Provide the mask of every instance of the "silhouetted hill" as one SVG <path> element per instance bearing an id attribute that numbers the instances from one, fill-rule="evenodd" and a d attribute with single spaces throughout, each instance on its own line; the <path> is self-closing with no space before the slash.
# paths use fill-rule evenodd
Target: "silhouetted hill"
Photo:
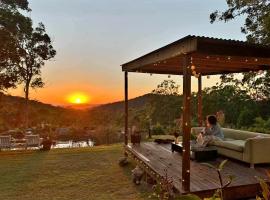
<path id="1" fill-rule="evenodd" d="M 30 125 L 33 126 L 43 123 L 59 124 L 60 125 L 69 123 L 75 120 L 77 116 L 80 111 L 73 110 L 64 108 L 59 106 L 54 106 L 50 104 L 46 104 L 35 100 L 29 100 L 29 116 Z M 25 124 L 25 118 L 26 120 L 25 111 L 26 113 L 25 99 L 22 97 L 7 95 L 0 93 L 0 131 L 14 128 L 23 127 Z"/>
<path id="2" fill-rule="evenodd" d="M 145 95 L 131 99 L 129 101 L 129 124 L 137 123 L 139 119 L 141 125 L 145 127 L 149 122 L 150 118 L 153 124 L 160 124 L 169 125 L 174 119 L 178 119 L 181 114 L 182 96 L 168 95 L 146 94 Z M 114 102 L 116 103 L 105 104 L 94 108 L 89 111 L 89 118 L 93 126 L 105 126 L 123 127 L 124 121 L 124 101 Z"/>
<path id="3" fill-rule="evenodd" d="M 70 105 L 61 106 L 68 109 L 70 109 L 83 110 L 87 110 L 91 109 L 100 105 L 101 104 L 74 104 L 74 105 L 72 104 Z"/>
<path id="4" fill-rule="evenodd" d="M 7 95 L 0 92 L 0 106 L 14 106 L 16 107 L 20 105 L 24 105 L 25 103 L 25 99 L 23 97 Z M 41 107 L 51 109 L 63 109 L 63 108 L 59 106 L 55 106 L 50 104 L 43 103 L 36 100 L 30 100 L 29 103 L 32 106 L 37 107 Z"/>
<path id="5" fill-rule="evenodd" d="M 134 98 L 129 100 L 129 109 L 138 109 L 142 108 L 148 103 L 149 103 L 152 97 L 156 95 L 152 94 L 145 94 L 145 95 Z M 124 109 L 124 101 L 120 101 L 116 102 L 105 104 L 98 106 L 95 107 L 90 110 L 95 110 L 112 111 L 123 111 Z"/>

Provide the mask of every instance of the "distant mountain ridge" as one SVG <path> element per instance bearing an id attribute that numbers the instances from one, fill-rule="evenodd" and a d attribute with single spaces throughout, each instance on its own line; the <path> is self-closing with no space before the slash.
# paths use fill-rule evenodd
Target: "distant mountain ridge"
<path id="1" fill-rule="evenodd" d="M 110 103 L 100 104 L 88 104 L 68 105 L 63 105 L 65 106 L 58 105 L 54 105 L 46 103 L 41 102 L 37 100 L 30 100 L 30 105 L 36 106 L 40 106 L 53 109 L 76 109 L 80 110 L 89 109 L 87 110 L 95 109 L 116 110 L 120 110 L 124 109 L 124 101 L 119 101 Z M 8 95 L 0 92 L 0 105 L 15 105 L 13 104 L 20 105 L 18 104 L 22 105 L 26 102 L 25 101 L 24 97 Z M 141 96 L 133 98 L 134 99 L 129 99 L 129 108 L 140 108 L 150 101 L 151 97 L 153 97 L 153 94 L 146 94 Z"/>
<path id="2" fill-rule="evenodd" d="M 86 110 L 94 108 L 99 106 L 102 104 L 73 104 L 69 105 L 61 106 L 61 107 L 69 109 L 84 110 Z"/>
<path id="3" fill-rule="evenodd" d="M 23 97 L 18 96 L 14 96 L 2 93 L 1 91 L 0 94 L 0 105 L 3 106 L 3 104 L 7 103 L 10 104 L 22 104 L 22 106 L 25 102 L 25 98 Z M 37 100 L 29 100 L 30 105 L 35 105 L 33 106 L 37 105 L 44 106 L 50 108 L 60 109 L 63 107 L 61 106 L 57 106 L 50 104 L 41 102 Z"/>
<path id="4" fill-rule="evenodd" d="M 134 99 L 129 99 L 128 103 L 129 107 L 129 109 L 134 109 L 134 108 L 138 109 L 139 108 L 143 108 L 146 104 L 150 102 L 151 98 L 155 95 L 153 94 L 146 94 L 141 96 L 133 98 Z M 93 108 L 90 110 L 98 110 L 115 111 L 122 111 L 124 110 L 124 106 L 125 102 L 123 101 L 116 101 L 118 102 L 109 103 L 100 105 Z"/>

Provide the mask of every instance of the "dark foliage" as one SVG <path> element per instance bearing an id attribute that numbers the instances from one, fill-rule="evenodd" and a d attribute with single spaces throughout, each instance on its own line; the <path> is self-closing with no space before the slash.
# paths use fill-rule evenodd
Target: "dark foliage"
<path id="1" fill-rule="evenodd" d="M 211 23 L 217 20 L 225 21 L 226 22 L 234 19 L 240 16 L 245 17 L 245 24 L 241 27 L 241 31 L 245 34 L 247 34 L 248 41 L 255 43 L 270 44 L 270 0 L 226 0 L 228 8 L 222 12 L 217 11 L 213 12 L 210 16 Z"/>
<path id="2" fill-rule="evenodd" d="M 227 4 L 227 9 L 221 12 L 217 11 L 211 13 L 210 18 L 211 23 L 212 23 L 218 20 L 227 22 L 241 16 L 245 18 L 245 22 L 241 29 L 242 33 L 246 34 L 247 41 L 253 43 L 257 43 L 266 45 L 270 45 L 270 0 L 226 0 Z M 237 84 L 237 86 L 242 86 L 247 93 L 253 98 L 257 101 L 263 99 L 268 101 L 270 98 L 270 70 L 266 71 L 243 73 L 243 78 L 236 78 L 232 75 L 226 76 L 222 76 L 223 83 Z"/>
<path id="3" fill-rule="evenodd" d="M 1 80 L 0 85 L 0 90 L 5 90 L 12 87 L 15 88 L 18 80 L 17 75 L 17 71 L 16 66 L 18 66 L 21 57 L 23 53 L 21 49 L 19 44 L 25 34 L 29 34 L 32 30 L 32 22 L 30 18 L 23 15 L 20 11 L 22 10 L 26 11 L 30 11 L 27 0 L 1 0 L 0 3 L 0 76 Z"/>

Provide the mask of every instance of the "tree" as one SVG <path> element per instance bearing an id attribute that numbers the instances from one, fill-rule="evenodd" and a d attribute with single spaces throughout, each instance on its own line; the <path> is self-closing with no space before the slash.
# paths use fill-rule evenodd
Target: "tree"
<path id="1" fill-rule="evenodd" d="M 44 83 L 41 77 L 41 68 L 45 65 L 45 61 L 49 60 L 55 56 L 56 52 L 53 47 L 51 43 L 52 43 L 50 38 L 46 32 L 45 27 L 41 22 L 39 26 L 34 29 L 30 34 L 26 35 L 22 41 L 20 41 L 21 49 L 23 52 L 23 56 L 21 56 L 19 65 L 18 70 L 18 74 L 20 83 L 24 84 L 25 99 L 28 101 L 29 99 L 29 91 L 30 87 L 33 88 L 39 88 L 44 86 Z"/>
<path id="2" fill-rule="evenodd" d="M 210 14 L 210 19 L 211 23 L 212 23 L 218 20 L 227 22 L 241 16 L 245 16 L 245 22 L 241 29 L 242 33 L 246 34 L 247 41 L 252 43 L 256 43 L 270 45 L 270 0 L 227 0 L 227 4 L 228 8 L 224 12 L 216 11 Z M 259 73 L 251 72 L 247 73 L 243 73 L 243 77 L 238 80 L 231 75 L 228 80 L 225 75 L 221 77 L 222 83 L 236 83 L 244 88 L 245 88 L 246 92 L 252 96 L 256 100 L 270 100 L 270 71 L 260 71 Z"/>
<path id="3" fill-rule="evenodd" d="M 147 109 L 149 111 L 148 116 L 150 116 L 150 118 L 153 124 L 159 123 L 163 125 L 170 126 L 173 124 L 174 120 L 180 117 L 182 110 L 181 105 L 182 107 L 182 98 L 179 94 L 179 85 L 176 85 L 175 81 L 171 80 L 165 80 L 157 86 L 157 88 L 152 91 L 152 94 L 154 94 L 151 99 Z"/>
<path id="4" fill-rule="evenodd" d="M 30 11 L 27 0 L 0 0 L 0 81 L 0 90 L 4 91 L 5 90 L 12 87 L 16 87 L 17 81 L 18 81 L 16 71 L 17 73 L 16 67 L 20 61 L 20 57 L 22 52 L 19 46 L 19 42 L 24 35 L 32 31 L 32 24 L 31 19 L 27 17 L 20 13 L 22 10 L 27 12 Z"/>
<path id="5" fill-rule="evenodd" d="M 257 108 L 253 105 L 253 101 L 251 101 L 249 96 L 242 90 L 236 86 L 232 84 L 233 85 L 224 85 L 220 85 L 211 87 L 212 88 L 205 88 L 203 91 L 203 103 L 204 101 L 203 112 L 205 116 L 206 116 L 210 114 L 213 114 L 222 109 L 225 114 L 226 118 L 226 124 L 235 125 L 237 124 L 238 118 L 241 111 L 242 110 L 251 108 L 255 109 Z"/>
<path id="6" fill-rule="evenodd" d="M 245 23 L 243 27 L 240 28 L 242 32 L 247 35 L 247 39 L 249 42 L 266 44 L 270 44 L 270 0 L 226 0 L 228 8 L 224 12 L 217 11 L 213 12 L 210 16 L 211 24 L 217 20 L 225 21 L 226 22 L 236 18 L 236 17 L 243 16 L 245 17 Z"/>
<path id="7" fill-rule="evenodd" d="M 162 83 L 157 86 L 157 88 L 152 91 L 153 94 L 166 95 L 179 95 L 179 85 L 175 85 L 177 84 L 172 80 L 164 80 Z"/>

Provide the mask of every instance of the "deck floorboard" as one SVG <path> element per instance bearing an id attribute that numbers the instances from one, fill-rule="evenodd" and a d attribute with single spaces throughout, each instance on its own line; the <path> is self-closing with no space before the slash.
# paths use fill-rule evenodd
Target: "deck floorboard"
<path id="1" fill-rule="evenodd" d="M 182 189 L 181 185 L 182 163 L 182 159 L 181 154 L 176 152 L 172 153 L 170 149 L 170 145 L 163 145 L 150 142 L 146 142 L 139 145 L 128 145 L 126 148 L 127 151 L 145 164 L 157 174 L 164 177 L 166 172 L 169 178 L 173 179 L 174 188 L 183 194 L 185 193 Z M 257 194 L 253 193 L 258 190 L 259 186 L 258 181 L 256 177 L 267 179 L 265 171 L 270 169 L 270 165 L 258 165 L 255 169 L 251 169 L 248 164 L 234 160 L 229 159 L 229 162 L 225 166 L 222 172 L 225 182 L 229 179 L 225 178 L 232 174 L 235 178 L 230 186 L 226 190 L 228 198 L 226 199 L 242 198 Z M 195 161 L 191 161 L 191 184 L 190 189 L 192 193 L 198 194 L 201 196 L 209 196 L 219 185 L 219 181 L 218 176 L 214 169 L 209 168 L 201 163 Z M 220 157 L 216 161 L 208 162 L 214 165 L 216 165 L 223 160 L 229 158 Z M 235 195 L 235 191 L 239 191 Z"/>

